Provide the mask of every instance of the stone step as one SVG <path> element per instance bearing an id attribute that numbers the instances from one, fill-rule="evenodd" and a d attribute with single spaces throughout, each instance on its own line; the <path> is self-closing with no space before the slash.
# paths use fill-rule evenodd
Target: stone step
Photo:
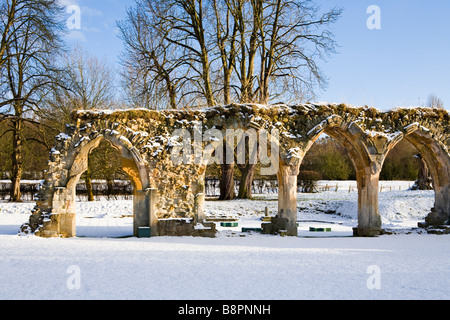
<path id="1" fill-rule="evenodd" d="M 233 217 L 229 217 L 223 216 L 214 217 L 210 216 L 211 217 L 206 217 L 205 220 L 211 222 L 234 222 L 238 221 L 238 219 Z"/>
<path id="2" fill-rule="evenodd" d="M 220 226 L 221 225 L 223 227 L 238 227 L 238 222 L 221 222 Z"/>
<path id="3" fill-rule="evenodd" d="M 246 227 L 242 227 L 242 232 L 256 232 L 260 233 L 262 232 L 262 228 L 254 228 Z"/>
<path id="4" fill-rule="evenodd" d="M 332 231 L 331 228 L 323 227 L 310 227 L 309 230 L 311 232 L 330 232 Z"/>

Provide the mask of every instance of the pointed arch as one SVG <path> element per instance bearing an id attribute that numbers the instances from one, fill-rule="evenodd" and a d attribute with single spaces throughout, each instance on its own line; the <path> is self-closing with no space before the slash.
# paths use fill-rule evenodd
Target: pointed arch
<path id="1" fill-rule="evenodd" d="M 149 193 L 145 191 L 150 187 L 147 164 L 138 150 L 133 144 L 122 132 L 130 134 L 131 130 L 123 127 L 120 131 L 105 126 L 101 129 L 97 129 L 99 124 L 89 127 L 77 128 L 70 134 L 62 134 L 57 137 L 58 145 L 52 151 L 47 174 L 35 208 L 29 223 L 25 228 L 29 231 L 45 237 L 72 237 L 76 235 L 76 186 L 82 174 L 87 170 L 89 154 L 104 140 L 110 143 L 112 147 L 119 151 L 121 159 L 122 168 L 127 174 L 133 186 L 134 235 L 139 226 L 148 226 L 156 222 L 156 217 L 150 215 Z M 138 132 L 132 135 L 137 136 Z"/>
<path id="2" fill-rule="evenodd" d="M 430 214 L 426 219 L 426 222 L 431 225 L 442 225 L 450 222 L 450 156 L 446 145 L 435 138 L 431 130 L 421 126 L 415 126 L 414 130 L 410 130 L 406 133 L 404 138 L 416 147 L 416 149 L 420 152 L 428 167 L 433 181 L 433 185 L 435 193 L 435 205 Z"/>
<path id="3" fill-rule="evenodd" d="M 279 193 L 279 215 L 281 219 L 282 227 L 284 223 L 289 235 L 296 235 L 297 205 L 297 177 L 301 163 L 305 154 L 306 154 L 321 134 L 325 133 L 347 149 L 348 153 L 356 172 L 358 192 L 358 226 L 356 234 L 362 236 L 372 236 L 379 235 L 381 231 L 381 220 L 378 209 L 378 187 L 379 175 L 381 167 L 379 159 L 371 153 L 371 147 L 366 143 L 367 136 L 355 122 L 348 122 L 338 115 L 331 115 L 314 128 L 309 131 L 308 139 L 303 145 L 298 148 L 300 150 L 297 163 L 293 166 L 286 166 L 281 165 L 278 176 L 280 192 Z"/>

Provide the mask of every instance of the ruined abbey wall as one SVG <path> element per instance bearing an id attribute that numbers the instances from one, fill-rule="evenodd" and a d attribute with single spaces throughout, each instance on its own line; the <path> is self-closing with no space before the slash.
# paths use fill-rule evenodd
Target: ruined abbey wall
<path id="1" fill-rule="evenodd" d="M 256 132 L 257 144 L 262 146 L 264 136 L 275 149 L 267 148 L 265 160 L 271 159 L 270 165 L 276 164 L 276 172 L 279 182 L 278 215 L 266 229 L 269 233 L 284 229 L 290 235 L 296 235 L 297 205 L 297 176 L 304 156 L 315 141 L 322 133 L 326 133 L 346 148 L 356 170 L 358 190 L 358 235 L 371 236 L 380 234 L 381 222 L 378 210 L 378 179 L 386 155 L 402 139 L 406 139 L 415 145 L 422 154 L 430 169 L 436 193 L 436 204 L 426 221 L 431 224 L 443 224 L 448 221 L 450 212 L 450 129 L 448 112 L 441 109 L 417 108 L 398 108 L 386 113 L 372 108 L 332 104 L 275 105 L 269 106 L 246 104 L 213 107 L 199 110 L 175 110 L 155 111 L 144 109 L 134 109 L 118 111 L 78 111 L 73 114 L 73 122 L 67 125 L 67 130 L 56 137 L 56 145 L 50 154 L 49 168 L 45 175 L 45 180 L 36 199 L 37 203 L 28 223 L 22 225 L 22 232 L 31 233 L 45 237 L 71 237 L 76 235 L 75 216 L 75 187 L 81 175 L 87 168 L 88 154 L 98 146 L 101 140 L 106 140 L 121 153 L 123 169 L 129 176 L 134 188 L 134 205 L 135 235 L 140 227 L 150 226 L 153 235 L 213 235 L 213 226 L 204 222 L 203 208 L 204 196 L 204 175 L 208 161 L 217 161 L 219 150 L 223 150 L 222 143 L 227 143 L 227 131 Z"/>

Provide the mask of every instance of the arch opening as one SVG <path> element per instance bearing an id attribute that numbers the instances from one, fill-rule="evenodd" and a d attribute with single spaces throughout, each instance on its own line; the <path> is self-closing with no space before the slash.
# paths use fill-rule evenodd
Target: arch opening
<path id="1" fill-rule="evenodd" d="M 358 194 L 358 227 L 353 230 L 355 235 L 364 236 L 374 236 L 380 234 L 381 230 L 381 221 L 378 210 L 378 194 L 379 164 L 371 158 L 369 147 L 365 144 L 364 136 L 358 126 L 354 127 L 353 124 L 347 125 L 340 117 L 336 116 L 326 123 L 322 121 L 323 124 L 310 131 L 310 136 L 308 141 L 302 146 L 296 147 L 299 151 L 295 161 L 286 161 L 280 166 L 280 170 L 278 174 L 279 180 L 279 215 L 281 224 L 280 227 L 285 227 L 287 231 L 287 235 L 298 235 L 296 224 L 297 222 L 297 177 L 299 173 L 299 169 L 305 155 L 317 139 L 324 133 L 328 135 L 345 148 L 354 167 L 357 182 Z M 289 154 L 287 158 L 293 158 Z"/>
<path id="2" fill-rule="evenodd" d="M 429 132 L 419 129 L 403 137 L 409 142 L 419 151 L 428 167 L 432 180 L 435 196 L 435 203 L 430 213 L 425 220 L 428 225 L 442 225 L 450 223 L 450 157 L 448 153 L 439 142 L 432 137 Z"/>
<path id="3" fill-rule="evenodd" d="M 353 162 L 342 144 L 334 140 L 330 135 L 322 133 L 315 141 L 305 155 L 300 166 L 298 181 L 298 233 L 300 237 L 321 237 L 325 236 L 342 237 L 352 236 L 357 222 L 357 195 L 356 174 Z M 323 230 L 328 232 L 313 232 L 317 230 Z"/>
<path id="4" fill-rule="evenodd" d="M 203 135 L 203 158 L 198 171 L 200 175 L 199 180 L 202 186 L 201 191 L 205 192 L 203 214 L 198 216 L 209 221 L 214 221 L 218 231 L 235 231 L 237 227 L 245 229 L 261 230 L 261 218 L 266 215 L 266 207 L 271 215 L 276 213 L 276 203 L 272 200 L 266 200 L 264 196 L 249 197 L 246 201 L 252 201 L 251 205 L 220 199 L 220 179 L 222 163 L 231 164 L 232 176 L 241 178 L 242 172 L 238 166 L 254 165 L 253 177 L 260 179 L 275 179 L 278 167 L 278 152 L 273 151 L 279 149 L 278 138 L 263 130 L 242 126 L 231 129 L 219 129 L 207 130 Z M 255 185 L 255 179 L 251 179 L 256 194 L 261 190 L 272 190 L 272 196 L 277 194 L 275 187 L 270 183 L 262 186 L 260 180 Z M 230 200 L 239 200 L 239 180 L 233 180 L 234 195 Z"/>
<path id="5" fill-rule="evenodd" d="M 63 237 L 71 237 L 76 236 L 76 202 L 77 204 L 76 188 L 79 181 L 83 174 L 88 170 L 89 162 L 89 156 L 102 142 L 107 143 L 115 150 L 115 154 L 119 159 L 120 167 L 132 185 L 132 226 L 132 231 L 125 231 L 136 236 L 139 226 L 150 226 L 149 202 L 147 188 L 149 188 L 147 171 L 143 162 L 135 152 L 125 143 L 118 137 L 107 134 L 100 134 L 78 149 L 74 151 L 73 161 L 68 172 L 66 187 L 62 188 L 60 192 L 65 193 L 63 197 L 65 200 L 60 219 L 60 232 Z M 53 208 L 54 211 L 58 211 L 58 208 Z M 129 214 L 124 215 L 129 217 Z"/>
<path id="6" fill-rule="evenodd" d="M 356 235 L 368 236 L 377 235 L 381 230 L 381 220 L 378 209 L 378 188 L 379 172 L 374 169 L 374 164 L 369 155 L 367 148 L 359 136 L 353 134 L 346 125 L 344 127 L 340 121 L 327 126 L 311 140 L 305 153 L 306 154 L 317 140 L 321 134 L 326 134 L 345 150 L 353 168 L 357 191 L 357 217 L 358 225 L 353 228 Z"/>

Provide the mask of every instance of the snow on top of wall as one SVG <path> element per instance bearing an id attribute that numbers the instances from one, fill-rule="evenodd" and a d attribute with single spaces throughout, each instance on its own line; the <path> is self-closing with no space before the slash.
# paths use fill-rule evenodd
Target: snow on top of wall
<path id="1" fill-rule="evenodd" d="M 67 134 L 65 133 L 61 133 L 57 135 L 56 138 L 58 140 L 67 140 L 71 137 Z"/>
<path id="2" fill-rule="evenodd" d="M 171 116 L 170 114 L 174 112 L 190 111 L 199 112 L 207 112 L 219 108 L 229 108 L 233 106 L 238 106 L 251 109 L 251 108 L 256 107 L 260 109 L 267 109 L 281 107 L 289 108 L 302 106 L 311 109 L 315 109 L 321 106 L 329 106 L 327 107 L 345 105 L 346 108 L 353 109 L 372 109 L 378 111 L 380 114 L 392 112 L 398 112 L 404 110 L 413 110 L 428 111 L 438 110 L 434 108 L 419 106 L 401 106 L 395 107 L 387 111 L 383 111 L 377 108 L 366 106 L 361 106 L 331 102 L 315 102 L 313 103 L 291 104 L 277 103 L 279 104 L 267 104 L 267 105 L 255 103 L 232 104 L 209 107 L 203 107 L 188 109 L 170 109 L 156 110 L 145 108 L 112 109 L 79 110 L 75 112 L 77 116 L 80 116 L 88 114 L 93 115 L 109 115 L 116 113 L 133 111 L 140 112 L 155 112 L 168 113 L 167 116 Z M 448 110 L 443 109 L 438 109 L 448 112 Z"/>
<path id="3" fill-rule="evenodd" d="M 433 107 L 417 106 L 399 106 L 386 111 L 387 113 L 392 112 L 400 112 L 406 110 L 413 111 L 418 111 L 421 113 L 433 113 L 437 111 L 442 111 L 447 113 L 448 115 L 449 113 L 449 111 L 445 109 L 441 109 Z"/>
<path id="4" fill-rule="evenodd" d="M 365 130 L 364 132 L 370 137 L 381 137 L 379 136 L 385 137 L 388 141 L 392 141 L 393 140 L 401 133 L 400 131 L 392 132 L 394 133 L 383 132 L 371 130 Z"/>

